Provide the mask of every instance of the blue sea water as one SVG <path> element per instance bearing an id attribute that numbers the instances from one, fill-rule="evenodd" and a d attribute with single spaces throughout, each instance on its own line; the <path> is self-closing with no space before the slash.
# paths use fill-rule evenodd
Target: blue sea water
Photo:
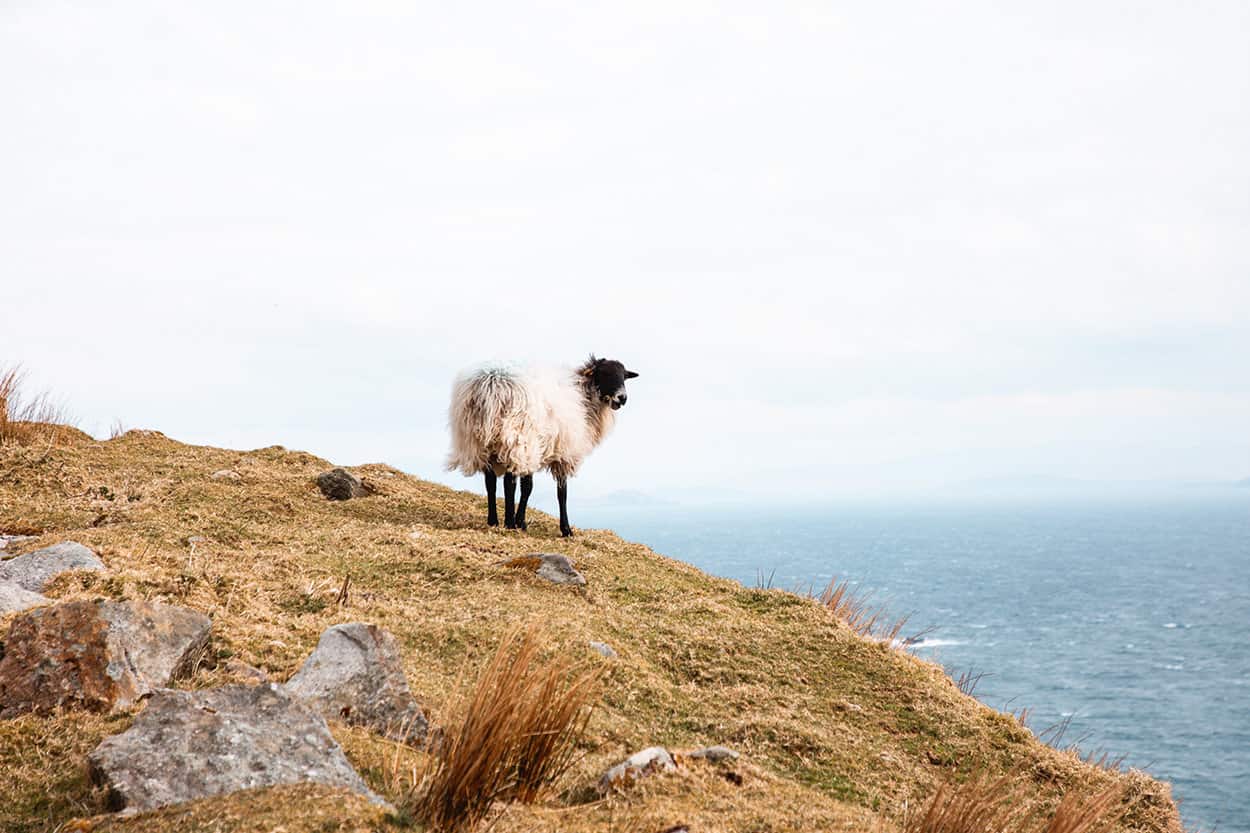
<path id="1" fill-rule="evenodd" d="M 833 577 L 854 579 L 892 612 L 911 615 L 904 634 L 936 628 L 910 650 L 943 664 L 955 676 L 968 670 L 985 673 L 974 694 L 995 709 L 1031 708 L 1030 725 L 1037 731 L 1071 718 L 1061 745 L 1080 740 L 1082 750 L 1103 750 L 1172 783 L 1187 828 L 1250 833 L 1250 493 L 1221 496 L 1087 501 L 1070 499 L 956 501 L 886 505 L 853 504 L 785 508 L 646 506 L 585 508 L 577 519 L 586 526 L 605 527 L 707 571 L 752 585 L 762 577 L 780 587 L 821 587 Z"/>

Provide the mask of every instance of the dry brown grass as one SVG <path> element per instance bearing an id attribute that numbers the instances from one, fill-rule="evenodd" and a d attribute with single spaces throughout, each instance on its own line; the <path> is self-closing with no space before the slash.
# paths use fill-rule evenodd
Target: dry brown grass
<path id="1" fill-rule="evenodd" d="M 1118 784 L 1092 794 L 1073 792 L 1065 796 L 1052 816 L 1041 829 L 1039 833 L 1092 833 L 1110 828 L 1124 816 L 1128 808 L 1124 801 L 1124 788 Z"/>
<path id="2" fill-rule="evenodd" d="M 48 391 L 30 395 L 23 390 L 27 375 L 20 365 L 0 367 L 0 444 L 29 445 L 38 442 L 55 443 L 61 428 L 73 422 L 64 407 L 53 401 Z"/>
<path id="3" fill-rule="evenodd" d="M 1126 788 L 1120 783 L 1095 791 L 1074 790 L 1065 794 L 1053 811 L 1047 813 L 1034 801 L 1038 790 L 1023 774 L 1009 773 L 997 777 L 979 771 L 961 784 L 945 783 L 937 789 L 919 811 L 906 815 L 902 833 L 1094 833 L 1110 829 L 1124 817 L 1130 806 L 1125 802 Z"/>
<path id="4" fill-rule="evenodd" d="M 909 617 L 891 618 L 882 606 L 873 604 L 871 591 L 855 591 L 850 580 L 840 580 L 835 577 L 816 597 L 817 601 L 860 636 L 868 637 L 891 643 L 896 642 Z"/>
<path id="5" fill-rule="evenodd" d="M 980 774 L 960 784 L 945 783 L 939 786 L 920 811 L 906 816 L 904 823 L 904 833 L 1005 833 L 1015 825 L 1026 811 L 1023 787 L 1014 781 L 1011 774 L 995 777 Z"/>
<path id="6" fill-rule="evenodd" d="M 443 735 L 417 785 L 412 806 L 414 814 L 437 830 L 454 831 L 473 829 L 485 818 L 496 800 L 534 801 L 572 766 L 576 742 L 586 730 L 603 669 L 588 667 L 564 653 L 546 661 L 541 657 L 544 637 L 537 624 L 508 632 Z"/>

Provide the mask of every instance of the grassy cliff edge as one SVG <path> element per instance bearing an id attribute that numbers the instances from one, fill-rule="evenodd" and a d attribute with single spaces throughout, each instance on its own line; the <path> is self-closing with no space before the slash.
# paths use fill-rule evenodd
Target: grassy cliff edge
<path id="1" fill-rule="evenodd" d="M 609 666 L 601 705 L 591 722 L 576 764 L 553 797 L 535 806 L 509 806 L 494 823 L 498 831 L 660 831 L 680 823 L 694 830 L 891 830 L 942 783 L 978 772 L 1010 773 L 1051 806 L 1068 792 L 1122 783 L 1132 803 L 1116 829 L 1176 833 L 1182 829 L 1168 787 L 1143 773 L 1110 771 L 1043 744 L 1013 716 L 994 711 L 965 694 L 937 666 L 856 634 L 817 603 L 786 591 L 753 589 L 718 578 L 597 529 L 563 540 L 554 519 L 534 511 L 527 535 L 482 525 L 482 497 L 416 479 L 382 464 L 352 468 L 375 488 L 375 495 L 343 502 L 326 501 L 313 482 L 329 462 L 277 446 L 245 452 L 184 445 L 155 432 L 132 431 L 105 443 L 67 432 L 59 445 L 0 447 L 0 533 L 34 534 L 18 551 L 74 539 L 98 550 L 110 572 L 62 576 L 47 595 L 64 598 L 144 598 L 185 605 L 212 615 L 213 641 L 207 664 L 181 686 L 199 688 L 240 681 L 238 664 L 256 666 L 281 682 L 297 669 L 327 626 L 363 620 L 389 629 L 400 640 L 411 689 L 437 726 L 471 670 L 481 666 L 510 626 L 542 618 L 556 643 Z M 125 729 L 131 718 L 70 712 L 48 717 L 27 716 L 0 723 L 0 830 L 45 831 L 104 811 L 86 776 L 84 757 L 103 737 Z M 382 818 L 374 807 L 330 790 L 300 786 L 237 793 L 128 819 L 98 819 L 96 830 L 401 830 L 407 820 Z M 608 766 L 655 743 L 679 750 L 720 743 L 741 751 L 740 784 L 696 767 L 645 780 L 621 795 L 601 800 L 587 789 Z M 334 734 L 371 788 L 395 800 L 406 787 L 405 775 L 423 753 L 390 743 L 362 729 L 332 724 Z M 498 566 L 505 558 L 537 552 L 564 553 L 588 579 L 582 591 Z M 608 642 L 619 655 L 607 660 L 590 651 L 588 640 Z M 336 600 L 349 575 L 348 603 Z"/>

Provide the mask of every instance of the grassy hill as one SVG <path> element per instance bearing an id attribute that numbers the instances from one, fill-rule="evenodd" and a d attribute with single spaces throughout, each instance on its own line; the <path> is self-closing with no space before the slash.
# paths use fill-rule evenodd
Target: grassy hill
<path id="1" fill-rule="evenodd" d="M 941 783 L 980 771 L 1010 774 L 1050 807 L 1064 794 L 1122 783 L 1131 803 L 1117 830 L 1180 831 L 1168 788 L 1141 773 L 1103 769 L 1043 744 L 1013 716 L 996 712 L 962 693 L 939 667 L 859 635 L 818 603 L 786 591 L 754 589 L 710 576 L 603 530 L 584 530 L 565 541 L 552 518 L 533 512 L 528 535 L 483 526 L 482 497 L 419 480 L 382 464 L 353 468 L 377 489 L 374 496 L 339 503 L 324 500 L 313 481 L 330 464 L 311 455 L 277 446 L 246 452 L 183 445 L 154 432 L 132 431 L 107 442 L 67 433 L 59 444 L 0 447 L 0 533 L 37 533 L 23 550 L 72 538 L 98 550 L 110 572 L 61 576 L 48 596 L 154 599 L 189 606 L 212 615 L 213 640 L 208 663 L 181 686 L 197 688 L 243 681 L 236 663 L 257 666 L 280 682 L 296 670 L 328 625 L 359 620 L 377 623 L 397 635 L 413 691 L 435 726 L 511 625 L 542 618 L 555 644 L 609 666 L 605 688 L 575 766 L 550 799 L 534 806 L 509 805 L 492 828 L 499 831 L 661 831 L 682 822 L 693 831 L 897 830 L 907 808 L 919 806 Z M 125 729 L 131 717 L 74 713 L 0 721 L 0 830 L 49 831 L 70 820 L 104 812 L 85 775 L 84 757 L 103 737 Z M 401 830 L 412 821 L 385 817 L 363 801 L 324 788 L 297 786 L 241 793 L 127 819 L 97 819 L 94 830 Z M 722 743 L 741 751 L 738 785 L 705 766 L 650 778 L 605 801 L 587 789 L 607 767 L 655 743 L 679 749 Z M 371 787 L 398 802 L 423 752 L 395 745 L 363 729 L 331 724 L 334 734 Z M 588 580 L 581 591 L 498 566 L 500 559 L 538 551 L 568 554 Z M 604 659 L 586 648 L 587 640 L 607 641 L 620 656 Z M 352 585 L 346 606 L 335 601 L 347 575 Z M 211 477 L 224 468 L 238 473 L 238 480 Z"/>

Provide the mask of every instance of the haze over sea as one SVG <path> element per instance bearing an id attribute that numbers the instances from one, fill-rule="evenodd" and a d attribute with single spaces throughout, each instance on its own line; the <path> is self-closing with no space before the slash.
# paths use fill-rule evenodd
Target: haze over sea
<path id="1" fill-rule="evenodd" d="M 1103 750 L 1172 783 L 1187 828 L 1250 833 L 1250 530 L 1250 488 L 1220 492 L 1189 492 L 1167 497 L 966 499 L 775 508 L 743 505 L 693 508 L 674 504 L 584 507 L 576 520 L 586 526 L 605 527 L 713 573 L 754 585 L 761 575 L 779 588 L 821 588 L 833 577 L 853 579 L 893 613 L 910 615 L 904 634 L 935 628 L 910 650 L 944 665 L 955 677 L 968 670 L 985 673 L 974 694 L 995 709 L 1031 708 L 1030 725 L 1037 731 L 1071 718 L 1060 745 L 1079 740 L 1082 750 Z"/>

